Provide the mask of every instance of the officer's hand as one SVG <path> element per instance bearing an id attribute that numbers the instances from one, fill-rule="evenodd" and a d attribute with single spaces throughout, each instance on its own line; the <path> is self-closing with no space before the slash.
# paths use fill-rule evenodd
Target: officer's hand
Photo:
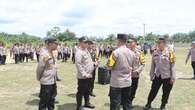
<path id="1" fill-rule="evenodd" d="M 83 77 L 88 78 L 92 78 L 92 75 L 91 74 L 87 74 Z"/>
<path id="2" fill-rule="evenodd" d="M 170 85 L 171 83 L 173 85 L 175 82 L 174 78 L 173 80 L 172 78 L 170 81 Z"/>

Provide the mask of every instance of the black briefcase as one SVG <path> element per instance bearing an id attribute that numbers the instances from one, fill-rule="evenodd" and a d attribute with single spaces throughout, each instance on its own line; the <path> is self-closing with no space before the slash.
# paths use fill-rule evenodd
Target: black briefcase
<path id="1" fill-rule="evenodd" d="M 100 84 L 104 84 L 102 85 L 106 84 L 109 84 L 110 82 L 110 71 L 104 66 L 102 66 L 98 68 L 98 83 Z"/>

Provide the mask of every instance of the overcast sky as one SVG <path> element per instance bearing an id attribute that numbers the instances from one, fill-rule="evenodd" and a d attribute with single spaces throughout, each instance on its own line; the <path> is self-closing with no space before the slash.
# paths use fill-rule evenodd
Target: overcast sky
<path id="1" fill-rule="evenodd" d="M 46 32 L 50 29 L 55 26 L 59 26 L 62 31 L 68 28 L 73 31 L 79 36 L 85 35 L 94 36 L 102 36 L 107 35 L 113 33 L 131 33 L 137 35 L 143 35 L 143 24 L 146 23 L 146 31 L 147 33 L 151 32 L 161 34 L 166 34 L 164 33 L 172 34 L 178 32 L 187 32 L 195 30 L 195 0 L 0 0 L 0 32 L 16 33 L 20 33 L 24 32 L 42 37 L 46 36 Z"/>

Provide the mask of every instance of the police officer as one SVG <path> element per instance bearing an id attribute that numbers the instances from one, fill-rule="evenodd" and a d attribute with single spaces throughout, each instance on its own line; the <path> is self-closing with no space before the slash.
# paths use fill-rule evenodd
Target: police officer
<path id="1" fill-rule="evenodd" d="M 0 66 L 2 64 L 3 60 L 3 43 L 0 42 Z"/>
<path id="2" fill-rule="evenodd" d="M 118 46 L 116 50 L 114 50 L 110 57 L 107 65 L 111 71 L 110 90 L 109 97 L 110 95 L 110 110 L 118 110 L 120 109 L 120 105 L 122 105 L 123 109 L 124 110 L 130 110 L 131 108 L 131 104 L 130 106 L 131 100 L 130 102 L 131 78 L 131 74 L 134 69 L 133 67 L 135 60 L 135 56 L 133 52 L 129 49 L 126 46 L 127 38 L 128 38 L 126 34 L 118 34 L 117 37 L 117 46 Z"/>
<path id="3" fill-rule="evenodd" d="M 161 103 L 160 110 L 165 110 L 166 105 L 168 101 L 169 96 L 176 78 L 175 67 L 175 58 L 174 53 L 171 49 L 170 51 L 166 45 L 166 40 L 163 38 L 159 38 L 158 43 L 158 47 L 154 52 L 152 56 L 152 61 L 150 73 L 150 77 L 152 81 L 152 84 L 150 92 L 148 98 L 146 106 L 145 105 L 144 110 L 149 110 L 151 107 L 152 102 L 156 96 L 158 92 L 158 91 L 162 84 L 163 93 Z"/>
<path id="4" fill-rule="evenodd" d="M 15 63 L 16 64 L 20 63 L 19 62 L 19 44 L 17 43 L 15 44 L 14 45 L 13 50 L 12 50 L 14 55 Z"/>
<path id="5" fill-rule="evenodd" d="M 135 97 L 136 92 L 138 85 L 139 81 L 139 77 L 144 68 L 145 63 L 145 59 L 144 52 L 140 51 L 142 50 L 137 46 L 137 40 L 135 38 L 131 38 L 128 42 L 129 46 L 128 44 L 129 49 L 130 49 L 134 52 L 136 59 L 135 58 L 134 71 L 132 73 L 132 80 L 130 99 L 131 103 L 130 104 L 132 105 L 133 100 Z"/>
<path id="6" fill-rule="evenodd" d="M 62 58 L 62 49 L 61 44 L 60 44 L 57 49 L 58 54 L 57 55 L 57 60 L 63 59 Z"/>
<path id="7" fill-rule="evenodd" d="M 62 48 L 63 55 L 62 62 L 67 62 L 68 58 L 69 50 L 69 48 L 66 43 L 65 43 Z"/>
<path id="8" fill-rule="evenodd" d="M 96 97 L 96 96 L 93 91 L 94 87 L 94 83 L 96 74 L 96 70 L 97 66 L 99 63 L 99 54 L 94 43 L 92 41 L 88 41 L 88 46 L 89 44 L 88 52 L 89 50 L 93 63 L 94 61 L 94 69 L 92 73 L 92 76 L 90 86 L 90 96 Z"/>
<path id="9" fill-rule="evenodd" d="M 77 96 L 76 94 L 77 105 L 77 109 L 75 110 L 84 110 L 82 106 L 82 98 L 84 95 L 85 103 L 84 107 L 89 108 L 95 108 L 95 106 L 90 103 L 89 95 L 90 93 L 90 84 L 92 76 L 92 72 L 94 71 L 94 62 L 93 62 L 90 54 L 88 50 L 86 49 L 89 47 L 88 42 L 85 37 L 81 37 L 80 39 L 79 37 L 79 46 L 76 51 L 75 58 L 75 62 L 77 70 L 78 87 Z"/>
<path id="10" fill-rule="evenodd" d="M 54 58 L 53 51 L 57 49 L 58 44 L 56 39 L 53 39 L 51 38 L 46 40 L 46 48 L 42 49 L 40 53 L 40 60 L 37 67 L 37 80 L 40 81 L 41 88 L 40 93 L 40 99 L 39 106 L 39 110 L 46 110 L 46 109 L 50 110 L 54 110 L 55 106 L 55 98 L 57 94 L 56 77 L 57 72 L 57 68 L 55 64 L 55 60 Z"/>
<path id="11" fill-rule="evenodd" d="M 194 79 L 195 81 L 195 42 L 195 41 L 192 42 L 192 46 L 188 53 L 186 60 L 186 65 L 191 55 L 191 64 L 193 69 L 194 75 L 194 77 L 191 79 Z"/>

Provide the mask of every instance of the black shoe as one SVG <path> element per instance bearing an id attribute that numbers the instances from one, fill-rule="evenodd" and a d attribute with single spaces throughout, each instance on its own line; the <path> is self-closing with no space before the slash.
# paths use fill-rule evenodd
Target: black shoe
<path id="1" fill-rule="evenodd" d="M 84 108 L 82 107 L 80 107 L 75 110 L 84 110 Z"/>
<path id="2" fill-rule="evenodd" d="M 58 79 L 55 80 L 60 81 L 62 80 L 58 78 Z"/>
<path id="3" fill-rule="evenodd" d="M 133 105 L 131 101 L 130 104 L 130 108 L 133 108 Z"/>
<path id="4" fill-rule="evenodd" d="M 165 105 L 161 105 L 160 110 L 166 110 L 166 109 Z"/>
<path id="5" fill-rule="evenodd" d="M 93 93 L 90 93 L 90 96 L 95 97 L 97 96 Z"/>
<path id="6" fill-rule="evenodd" d="M 142 109 L 145 110 L 150 110 L 151 109 L 151 105 L 147 105 Z"/>
<path id="7" fill-rule="evenodd" d="M 89 103 L 90 104 L 85 104 L 84 107 L 87 108 L 94 109 L 95 107 L 95 106 Z"/>

